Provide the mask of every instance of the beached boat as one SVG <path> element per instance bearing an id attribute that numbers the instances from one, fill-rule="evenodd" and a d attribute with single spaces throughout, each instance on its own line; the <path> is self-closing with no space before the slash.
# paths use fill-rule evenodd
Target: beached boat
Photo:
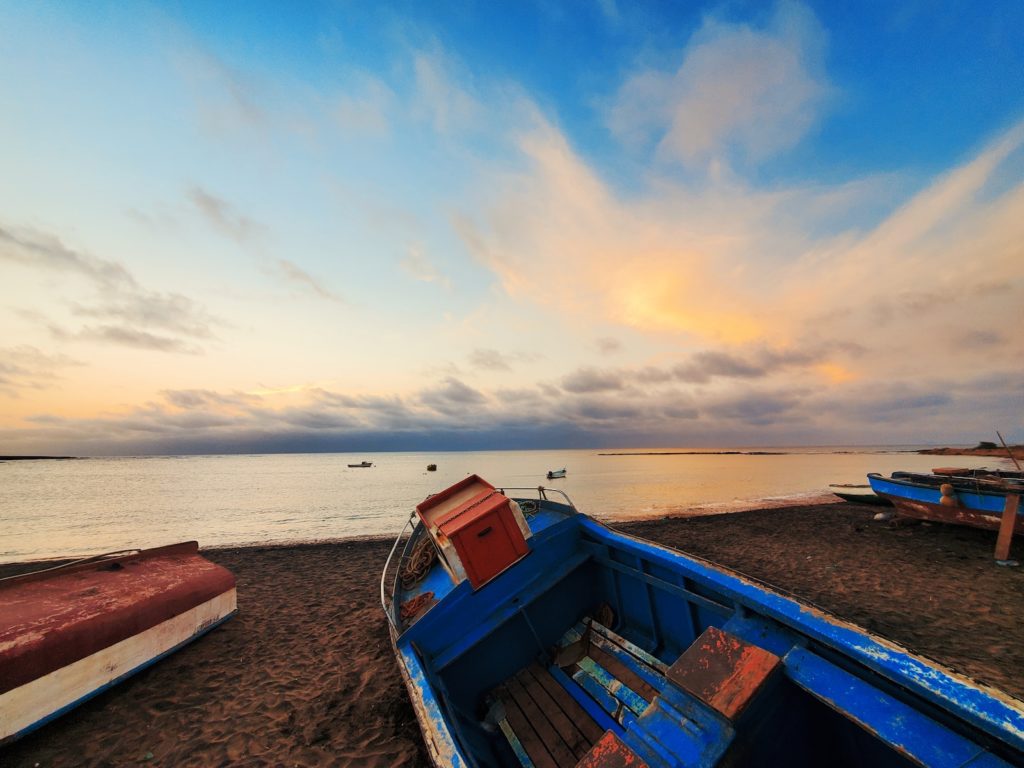
<path id="1" fill-rule="evenodd" d="M 1024 763 L 1024 704 L 771 588 L 708 562 L 612 530 L 577 511 L 564 493 L 547 489 L 496 489 L 473 475 L 419 505 L 392 550 L 382 576 L 381 595 L 397 660 L 433 763 L 439 766 L 772 766 L 862 765 L 1003 766 Z"/>
<path id="2" fill-rule="evenodd" d="M 1024 482 L 1014 478 L 959 477 L 907 472 L 894 472 L 888 479 L 877 473 L 870 473 L 867 477 L 872 488 L 878 495 L 892 501 L 898 514 L 913 518 L 965 525 L 998 531 L 1009 494 L 1024 495 Z M 1024 507 L 1018 509 L 1014 526 L 1014 533 L 1024 533 Z"/>
<path id="3" fill-rule="evenodd" d="M 879 506 L 891 506 L 892 502 L 877 495 L 873 490 L 869 484 L 830 484 L 828 487 L 830 492 L 839 497 L 849 502 Z"/>
<path id="4" fill-rule="evenodd" d="M 355 464 L 348 464 L 347 466 L 350 468 L 368 468 L 373 466 L 372 462 L 367 461 L 363 461 Z"/>
<path id="5" fill-rule="evenodd" d="M 159 548 L 95 557 L 56 568 L 0 579 L 0 745 L 32 731 L 220 625 L 236 612 L 235 579 L 230 572 L 199 555 L 196 541 Z"/>
<path id="6" fill-rule="evenodd" d="M 553 479 L 564 478 L 566 475 L 566 468 L 560 469 L 547 471 L 547 479 Z"/>

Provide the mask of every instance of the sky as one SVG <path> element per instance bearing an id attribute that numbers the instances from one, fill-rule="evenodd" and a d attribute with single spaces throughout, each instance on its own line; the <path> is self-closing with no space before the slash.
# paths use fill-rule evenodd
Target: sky
<path id="1" fill-rule="evenodd" d="M 235 452 L 910 444 L 991 441 L 997 428 L 1010 440 L 1024 441 L 1024 9 L 1020 2 L 551 2 L 103 2 L 72 4 L 12 1 L 0 5 L 0 454 L 119 455 Z"/>

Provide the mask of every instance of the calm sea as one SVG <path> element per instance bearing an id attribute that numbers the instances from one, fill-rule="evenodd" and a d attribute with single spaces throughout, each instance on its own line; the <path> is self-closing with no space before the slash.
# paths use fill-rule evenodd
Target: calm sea
<path id="1" fill-rule="evenodd" d="M 906 452 L 909 448 L 763 448 L 783 455 L 600 455 L 597 450 L 521 451 L 439 453 L 317 454 L 104 458 L 61 461 L 0 461 L 0 562 L 82 555 L 196 539 L 204 546 L 277 543 L 397 533 L 418 501 L 473 472 L 502 487 L 546 485 L 566 491 L 581 511 L 606 520 L 687 512 L 708 514 L 813 500 L 827 493 L 826 486 L 834 482 L 863 482 L 867 471 L 924 470 L 937 465 L 1003 466 L 1009 463 L 993 458 L 923 456 Z M 547 481 L 546 471 L 566 467 L 566 479 Z M 365 459 L 375 464 L 366 470 L 346 467 Z M 428 462 L 438 464 L 437 472 L 426 472 Z"/>

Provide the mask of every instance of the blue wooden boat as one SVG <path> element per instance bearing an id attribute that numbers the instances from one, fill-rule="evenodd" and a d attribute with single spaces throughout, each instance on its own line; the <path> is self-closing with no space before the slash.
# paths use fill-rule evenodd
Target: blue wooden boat
<path id="1" fill-rule="evenodd" d="M 421 503 L 393 547 L 381 580 L 381 597 L 397 659 L 431 759 L 437 766 L 734 766 L 907 765 L 988 767 L 1024 764 L 1024 703 L 957 674 L 825 612 L 709 562 L 611 530 L 577 511 L 565 494 L 548 489 L 495 489 L 474 477 Z M 522 531 L 526 547 L 520 547 L 515 527 Z M 506 547 L 503 530 L 516 540 Z M 482 561 L 491 575 L 480 579 Z"/>
<path id="2" fill-rule="evenodd" d="M 868 473 L 867 480 L 876 494 L 891 501 L 899 514 L 909 517 L 995 530 L 999 529 L 1008 494 L 1024 494 L 1024 481 L 1009 477 L 990 479 L 983 477 L 957 477 L 907 472 L 894 472 L 888 479 L 877 473 Z M 1024 533 L 1024 507 L 1018 511 L 1014 529 L 1015 533 Z"/>

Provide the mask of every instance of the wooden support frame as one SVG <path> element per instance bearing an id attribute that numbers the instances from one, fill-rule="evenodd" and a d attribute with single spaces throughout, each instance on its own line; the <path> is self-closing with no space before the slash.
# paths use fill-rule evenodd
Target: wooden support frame
<path id="1" fill-rule="evenodd" d="M 1010 548 L 1019 505 L 1019 494 L 1007 494 L 1004 509 L 1002 516 L 995 549 L 995 559 L 1001 563 L 1009 563 Z"/>

